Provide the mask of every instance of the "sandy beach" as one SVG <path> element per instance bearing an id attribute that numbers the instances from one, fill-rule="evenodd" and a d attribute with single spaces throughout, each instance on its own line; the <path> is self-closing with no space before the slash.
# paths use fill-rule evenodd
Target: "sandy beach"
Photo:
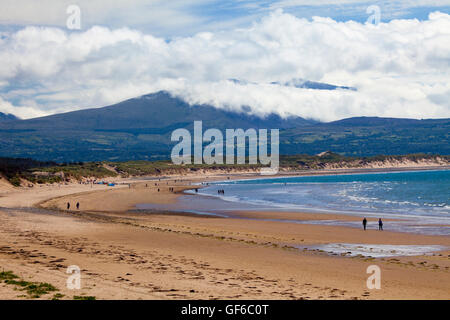
<path id="1" fill-rule="evenodd" d="M 446 299 L 450 299 L 450 237 L 434 236 L 374 230 L 364 230 L 348 227 L 269 221 L 260 219 L 319 220 L 358 221 L 359 217 L 336 214 L 321 214 L 290 212 L 235 212 L 233 219 L 160 210 L 136 211 L 136 204 L 144 203 L 161 204 L 175 203 L 184 190 L 195 188 L 190 183 L 204 181 L 201 175 L 158 180 L 138 181 L 127 180 L 126 184 L 113 187 L 74 184 L 65 186 L 45 186 L 27 189 L 3 189 L 0 196 L 0 267 L 27 281 L 51 283 L 57 289 L 61 299 L 72 299 L 76 297 L 94 297 L 98 299 Z M 427 255 L 375 258 L 346 254 L 330 254 L 316 246 L 335 244 L 440 246 L 446 248 Z M 369 265 L 379 265 L 382 275 L 382 287 L 378 290 L 369 290 L 365 284 L 369 275 L 365 271 Z M 66 289 L 67 266 L 77 265 L 81 270 L 81 290 Z M 13 284 L 0 283 L 0 299 L 29 298 Z M 51 299 L 55 292 L 41 295 L 40 299 Z M 65 210 L 67 202 L 71 203 L 72 210 Z M 76 202 L 80 202 L 80 210 L 74 210 Z M 224 178 L 211 176 L 209 180 Z"/>

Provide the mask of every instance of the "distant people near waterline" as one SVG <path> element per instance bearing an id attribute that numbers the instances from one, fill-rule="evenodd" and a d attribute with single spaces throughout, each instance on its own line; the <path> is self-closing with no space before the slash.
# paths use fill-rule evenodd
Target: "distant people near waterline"
<path id="1" fill-rule="evenodd" d="M 367 220 L 368 219 L 364 218 L 362 223 L 363 225 L 364 230 L 366 230 L 367 226 Z"/>
<path id="2" fill-rule="evenodd" d="M 219 189 L 218 192 L 218 194 L 225 194 L 224 190 L 223 189 Z"/>
<path id="3" fill-rule="evenodd" d="M 383 222 L 381 218 L 380 218 L 378 222 L 379 228 L 379 230 L 383 231 Z"/>

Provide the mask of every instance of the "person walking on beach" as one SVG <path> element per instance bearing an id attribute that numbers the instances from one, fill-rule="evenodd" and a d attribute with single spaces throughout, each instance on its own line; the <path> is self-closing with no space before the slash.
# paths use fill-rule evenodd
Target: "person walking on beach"
<path id="1" fill-rule="evenodd" d="M 382 231 L 383 231 L 383 222 L 381 218 L 380 218 L 378 222 L 379 226 L 379 230 Z"/>
<path id="2" fill-rule="evenodd" d="M 71 209 L 70 208 L 70 204 L 71 203 L 67 202 L 67 210 Z"/>
<path id="3" fill-rule="evenodd" d="M 363 225 L 364 230 L 366 230 L 367 224 L 367 220 L 368 219 L 364 218 L 362 223 Z"/>

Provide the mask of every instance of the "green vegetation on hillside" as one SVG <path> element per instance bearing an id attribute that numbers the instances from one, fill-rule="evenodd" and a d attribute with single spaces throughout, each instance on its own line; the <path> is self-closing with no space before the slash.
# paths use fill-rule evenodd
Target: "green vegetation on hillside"
<path id="1" fill-rule="evenodd" d="M 65 180 L 80 180 L 84 178 L 94 178 L 101 179 L 120 175 L 124 177 L 135 176 L 158 176 L 170 174 L 180 174 L 205 170 L 219 170 L 227 172 L 235 171 L 256 170 L 262 167 L 262 165 L 239 164 L 229 165 L 223 164 L 203 165 L 175 165 L 170 161 L 159 161 L 93 162 L 65 163 L 59 164 L 52 162 L 40 162 L 29 159 L 22 159 L 0 158 L 0 173 L 8 179 L 14 186 L 19 186 L 22 179 L 39 184 L 61 182 Z M 286 155 L 280 157 L 280 168 L 288 170 L 305 170 L 329 168 L 343 168 L 348 167 L 353 168 L 364 167 L 377 162 L 395 162 L 408 161 L 417 163 L 421 161 L 433 161 L 437 163 L 439 159 L 444 162 L 450 163 L 450 156 L 444 156 L 421 154 L 390 156 L 382 155 L 370 157 L 349 157 L 329 152 L 325 152 L 317 156 L 305 155 Z"/>
<path id="2" fill-rule="evenodd" d="M 64 173 L 64 176 L 69 178 L 80 179 L 84 177 L 88 177 L 103 178 L 108 177 L 117 176 L 117 173 L 104 167 L 103 162 L 88 162 L 86 163 L 81 162 L 77 163 L 73 163 L 69 164 L 64 163 L 56 166 L 52 166 L 44 168 L 40 171 L 47 172 L 51 174 L 55 174 L 60 172 Z"/>
<path id="3" fill-rule="evenodd" d="M 210 165 L 204 164 L 199 165 L 195 164 L 185 165 L 175 165 L 170 161 L 166 160 L 164 161 L 138 161 L 116 162 L 108 162 L 108 165 L 115 168 L 120 174 L 128 176 L 128 175 L 133 176 L 158 175 L 168 173 L 180 173 L 188 171 L 193 172 L 200 170 L 241 170 L 254 169 L 262 167 L 261 165 L 239 164 L 230 165 L 222 164 L 214 164 Z"/>
<path id="4" fill-rule="evenodd" d="M 29 159 L 0 158 L 0 172 L 13 186 L 21 186 L 21 179 L 34 183 L 40 184 L 55 183 L 61 182 L 66 179 L 76 179 L 78 180 L 84 177 L 104 178 L 118 175 L 115 171 L 111 171 L 104 167 L 103 163 L 98 162 L 86 163 L 81 162 L 68 164 L 66 163 L 59 164 L 54 162 L 42 162 Z"/>
<path id="5" fill-rule="evenodd" d="M 298 155 L 288 155 L 280 157 L 280 167 L 283 168 L 312 169 L 321 169 L 327 166 L 333 165 L 337 165 L 341 167 L 349 166 L 354 167 L 363 167 L 375 162 L 400 161 L 408 161 L 417 162 L 425 160 L 435 160 L 438 158 L 448 162 L 450 161 L 450 156 L 445 156 L 422 154 L 398 155 L 380 155 L 368 157 L 361 157 L 355 156 L 353 157 L 345 156 L 330 152 L 325 152 L 322 156 Z"/>

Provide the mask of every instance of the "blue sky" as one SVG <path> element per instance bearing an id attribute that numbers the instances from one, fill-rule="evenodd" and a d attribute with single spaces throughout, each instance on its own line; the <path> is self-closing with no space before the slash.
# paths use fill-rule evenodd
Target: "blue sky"
<path id="1" fill-rule="evenodd" d="M 83 29 L 97 25 L 101 25 L 113 28 L 128 27 L 150 34 L 167 38 L 192 35 L 198 32 L 224 30 L 240 27 L 246 27 L 275 10 L 280 9 L 299 18 L 310 19 L 314 16 L 329 17 L 337 21 L 345 21 L 352 20 L 365 23 L 369 15 L 365 10 L 372 5 L 378 5 L 381 11 L 381 21 L 387 22 L 393 19 L 407 19 L 416 18 L 422 20 L 427 19 L 430 12 L 438 11 L 450 14 L 450 1 L 446 0 L 437 1 L 429 0 L 420 0 L 416 1 L 404 0 L 385 1 L 335 0 L 236 0 L 232 1 L 206 0 L 117 0 L 113 1 L 103 0 L 2 0 L 0 4 L 0 29 L 5 30 L 16 29 L 26 25 L 39 25 L 64 27 L 67 16 L 65 10 L 69 4 L 76 4 L 81 8 Z"/>
<path id="2" fill-rule="evenodd" d="M 437 11 L 449 13 L 450 7 L 448 1 L 424 1 L 422 6 L 419 1 L 385 1 L 347 1 L 314 1 L 262 1 L 242 0 L 244 1 L 234 1 L 212 2 L 199 7 L 195 6 L 191 9 L 198 15 L 208 17 L 210 22 L 215 20 L 226 21 L 238 21 L 245 17 L 253 17 L 262 15 L 269 11 L 280 8 L 285 12 L 295 15 L 296 17 L 310 19 L 314 16 L 329 17 L 337 21 L 345 21 L 352 20 L 360 22 L 365 22 L 368 17 L 366 10 L 370 5 L 376 5 L 380 7 L 381 11 L 381 21 L 387 22 L 393 19 L 407 19 L 416 18 L 420 20 L 427 19 L 430 12 Z"/>

